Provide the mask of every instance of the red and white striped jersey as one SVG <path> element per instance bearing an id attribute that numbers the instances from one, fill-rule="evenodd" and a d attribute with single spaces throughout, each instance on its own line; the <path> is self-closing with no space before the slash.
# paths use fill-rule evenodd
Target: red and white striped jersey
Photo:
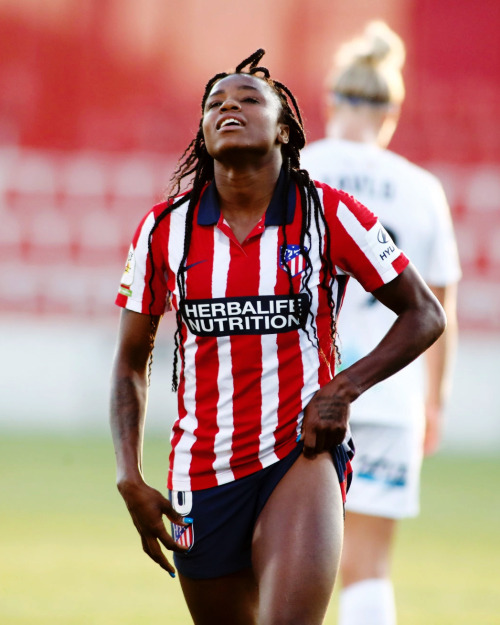
<path id="1" fill-rule="evenodd" d="M 331 309 L 327 290 L 321 286 L 323 275 L 319 250 L 325 249 L 327 238 L 322 224 L 316 227 L 314 218 L 304 242 L 312 265 L 308 270 L 300 246 L 302 206 L 295 182 L 286 190 L 282 174 L 267 211 L 243 243 L 239 243 L 220 213 L 214 182 L 206 187 L 194 214 L 189 253 L 182 267 L 187 201 L 162 219 L 152 235 L 151 254 L 148 245 L 149 233 L 166 204 L 158 204 L 144 217 L 134 236 L 116 303 L 135 312 L 159 315 L 172 308 L 182 313 L 184 356 L 178 391 L 178 416 L 172 428 L 168 488 L 178 490 L 195 490 L 221 485 L 270 465 L 288 454 L 296 444 L 305 408 L 316 391 L 332 378 L 333 345 L 330 334 Z M 396 248 L 371 211 L 345 193 L 316 182 L 330 234 L 329 254 L 336 274 L 333 284 L 333 311 L 339 312 L 348 275 L 354 275 L 369 292 L 395 278 L 409 263 L 405 256 Z M 185 300 L 180 303 L 177 274 L 185 271 Z M 286 210 L 286 241 L 281 225 Z M 290 296 L 290 275 L 292 282 L 297 297 Z M 156 270 L 151 281 L 152 262 Z"/>

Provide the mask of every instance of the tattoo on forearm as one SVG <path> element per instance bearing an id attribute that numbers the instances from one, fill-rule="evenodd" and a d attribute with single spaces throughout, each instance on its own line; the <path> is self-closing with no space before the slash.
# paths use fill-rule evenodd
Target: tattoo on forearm
<path id="1" fill-rule="evenodd" d="M 335 397 L 318 397 L 315 401 L 317 411 L 321 420 L 336 420 L 343 415 L 346 409 L 346 403 L 343 401 Z"/>
<path id="2" fill-rule="evenodd" d="M 129 430 L 138 426 L 141 418 L 141 401 L 139 395 L 140 391 L 131 379 L 127 377 L 116 381 L 114 385 L 111 400 L 111 412 L 114 417 L 115 422 L 119 428 L 119 434 L 121 435 Z"/>

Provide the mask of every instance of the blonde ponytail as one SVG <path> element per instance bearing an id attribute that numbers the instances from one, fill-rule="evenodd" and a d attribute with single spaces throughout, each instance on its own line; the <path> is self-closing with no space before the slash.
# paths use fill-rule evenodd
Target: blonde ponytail
<path id="1" fill-rule="evenodd" d="M 405 61 L 405 47 L 401 38 L 382 21 L 373 21 L 367 25 L 362 36 L 358 37 L 342 46 L 336 55 L 334 72 L 329 82 L 330 91 L 341 98 L 346 98 L 354 102 L 359 101 L 375 104 L 401 104 L 404 98 L 405 90 L 401 71 Z"/>

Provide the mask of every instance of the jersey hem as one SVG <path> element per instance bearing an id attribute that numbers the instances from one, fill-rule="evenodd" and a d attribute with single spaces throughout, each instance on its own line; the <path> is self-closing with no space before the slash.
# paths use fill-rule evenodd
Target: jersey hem
<path id="1" fill-rule="evenodd" d="M 203 490 L 219 486 L 244 478 L 272 465 L 288 455 L 295 447 L 297 443 L 292 439 L 278 448 L 273 450 L 264 457 L 245 465 L 243 470 L 242 467 L 233 467 L 220 473 L 215 474 L 211 473 L 204 476 L 192 476 L 189 478 L 181 478 L 173 476 L 170 468 L 167 483 L 168 490 L 184 491 L 192 491 Z M 236 469 L 238 473 L 238 477 L 233 477 Z M 214 476 L 217 483 L 214 487 Z"/>
<path id="2" fill-rule="evenodd" d="M 116 299 L 115 302 L 116 305 L 122 308 L 133 311 L 133 312 L 142 313 L 142 302 L 136 300 L 132 300 L 129 296 L 126 302 L 124 303 L 120 301 L 121 298 L 126 296 L 119 294 Z"/>

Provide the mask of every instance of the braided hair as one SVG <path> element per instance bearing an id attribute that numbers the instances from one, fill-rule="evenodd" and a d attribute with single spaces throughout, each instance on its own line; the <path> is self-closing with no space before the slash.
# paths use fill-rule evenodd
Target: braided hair
<path id="1" fill-rule="evenodd" d="M 304 147 L 306 140 L 301 113 L 297 102 L 291 91 L 283 84 L 271 78 L 269 69 L 258 65 L 266 51 L 259 49 L 240 63 L 232 73 L 218 73 L 207 82 L 201 103 L 202 114 L 197 133 L 180 158 L 170 180 L 166 195 L 166 207 L 158 216 L 149 234 L 148 245 L 151 262 L 151 271 L 149 286 L 152 293 L 149 309 L 151 313 L 155 299 L 153 288 L 155 269 L 152 257 L 152 238 L 156 229 L 164 218 L 181 205 L 188 203 L 186 218 L 183 254 L 180 265 L 184 265 L 188 256 L 195 210 L 204 188 L 214 177 L 214 161 L 207 151 L 202 126 L 206 101 L 214 85 L 222 79 L 230 75 L 243 73 L 255 76 L 267 83 L 278 97 L 282 109 L 279 121 L 289 127 L 289 140 L 281 148 L 286 181 L 285 190 L 292 181 L 296 183 L 300 194 L 302 209 L 302 222 L 300 240 L 300 251 L 305 259 L 305 276 L 303 282 L 308 298 L 313 299 L 308 283 L 313 270 L 309 253 L 311 238 L 310 232 L 313 225 L 320 234 L 323 227 L 327 251 L 330 247 L 330 233 L 316 188 L 307 171 L 300 168 L 300 150 Z M 335 341 L 336 327 L 332 292 L 335 273 L 329 253 L 323 253 L 322 236 L 319 236 L 319 253 L 323 268 L 321 286 L 329 292 L 328 302 L 331 322 L 330 333 L 336 357 L 339 360 L 339 351 Z M 184 363 L 184 328 L 179 304 L 176 314 L 175 346 L 173 360 L 172 390 L 178 390 L 178 366 L 179 356 Z M 285 243 L 281 248 L 281 263 L 288 275 L 290 297 L 299 297 L 294 292 L 291 271 L 284 257 L 287 244 L 286 221 L 286 202 L 283 202 L 283 218 L 281 226 Z M 180 303 L 186 298 L 185 272 L 177 271 L 177 282 Z M 151 321 L 149 374 L 151 370 L 153 348 L 158 319 L 151 314 Z M 314 338 L 308 337 L 319 347 L 318 337 L 314 328 Z M 187 181 L 192 188 L 180 196 Z M 320 356 L 326 360 L 325 353 Z"/>

